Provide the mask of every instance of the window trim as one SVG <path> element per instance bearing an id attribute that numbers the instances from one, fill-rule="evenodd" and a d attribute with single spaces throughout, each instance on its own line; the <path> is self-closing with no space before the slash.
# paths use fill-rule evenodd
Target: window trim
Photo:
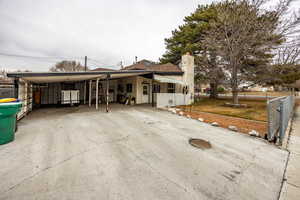
<path id="1" fill-rule="evenodd" d="M 144 84 L 142 87 L 142 91 L 143 95 L 149 95 L 149 87 L 148 86 Z M 147 90 L 145 90 L 145 89 L 146 89 Z M 146 94 L 145 92 L 146 91 Z"/>
<path id="2" fill-rule="evenodd" d="M 161 93 L 161 89 L 160 84 L 154 84 L 153 87 L 153 93 Z"/>
<path id="3" fill-rule="evenodd" d="M 176 86 L 175 83 L 167 83 L 167 93 L 175 93 Z"/>
<path id="4" fill-rule="evenodd" d="M 127 83 L 126 86 L 126 93 L 132 93 L 133 91 L 133 84 L 131 83 Z"/>

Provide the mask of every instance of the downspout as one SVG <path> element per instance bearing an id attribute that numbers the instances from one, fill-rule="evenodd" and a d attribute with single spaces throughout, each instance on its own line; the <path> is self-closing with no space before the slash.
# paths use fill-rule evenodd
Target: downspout
<path id="1" fill-rule="evenodd" d="M 18 98 L 19 100 L 19 78 L 15 78 L 14 83 L 14 94 L 15 98 Z"/>
<path id="2" fill-rule="evenodd" d="M 92 95 L 92 80 L 90 80 L 89 83 L 89 107 L 91 107 L 91 103 L 92 99 L 91 101 Z"/>

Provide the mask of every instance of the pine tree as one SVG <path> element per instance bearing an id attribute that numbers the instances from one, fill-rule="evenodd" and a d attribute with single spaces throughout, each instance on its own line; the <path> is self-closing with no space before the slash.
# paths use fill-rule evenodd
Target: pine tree
<path id="1" fill-rule="evenodd" d="M 195 12 L 194 12 L 189 16 L 185 17 L 183 25 L 179 26 L 179 28 L 172 31 L 172 37 L 165 39 L 166 47 L 167 50 L 160 60 L 161 63 L 169 63 L 177 64 L 181 61 L 181 56 L 187 52 L 189 52 L 195 56 L 195 61 L 196 65 L 195 72 L 195 77 L 196 83 L 209 83 L 211 88 L 211 97 L 215 98 L 218 96 L 217 92 L 217 88 L 224 78 L 224 73 L 217 61 L 216 56 L 213 49 L 208 49 L 206 45 L 202 41 L 205 36 L 206 32 L 210 30 L 210 21 L 215 20 L 217 16 L 216 11 L 216 4 L 209 5 L 199 5 Z"/>

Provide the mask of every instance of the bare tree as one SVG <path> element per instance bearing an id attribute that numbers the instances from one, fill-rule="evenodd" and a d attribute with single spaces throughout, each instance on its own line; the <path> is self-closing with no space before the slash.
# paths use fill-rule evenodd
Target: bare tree
<path id="1" fill-rule="evenodd" d="M 298 47 L 294 47 L 284 46 L 286 47 L 282 47 L 277 50 L 277 58 L 275 60 L 275 65 L 288 65 L 286 64 L 292 65 L 299 64 L 300 62 L 300 48 Z"/>
<path id="2" fill-rule="evenodd" d="M 67 72 L 84 71 L 85 69 L 84 65 L 83 67 L 78 61 L 78 63 L 75 61 L 63 61 L 59 62 L 54 66 L 50 68 L 50 71 L 53 72 Z"/>
<path id="3" fill-rule="evenodd" d="M 0 72 L 0 80 L 4 80 L 7 79 L 7 74 L 5 70 L 6 69 L 1 69 Z"/>
<path id="4" fill-rule="evenodd" d="M 290 84 L 295 82 L 295 81 L 300 79 L 300 48 L 298 47 L 293 47 L 285 46 L 283 47 L 278 48 L 277 52 L 276 57 L 273 64 L 269 67 L 268 72 L 265 77 L 266 77 L 267 83 L 274 86 L 276 91 L 279 85 L 281 85 Z"/>
<path id="5" fill-rule="evenodd" d="M 211 23 L 211 28 L 207 33 L 203 41 L 211 48 L 216 50 L 218 56 L 222 59 L 223 65 L 231 85 L 234 104 L 238 104 L 238 94 L 240 84 L 244 81 L 255 78 L 258 72 L 261 72 L 269 66 L 268 64 L 272 62 L 273 55 L 272 51 L 286 39 L 285 37 L 293 27 L 294 27 L 299 23 L 299 19 L 292 22 L 288 22 L 282 19 L 291 4 L 292 0 L 281 0 L 275 10 L 265 10 L 261 7 L 269 0 L 227 0 L 220 3 L 217 8 L 217 19 Z"/>
<path id="6" fill-rule="evenodd" d="M 196 58 L 196 66 L 195 70 L 196 76 L 202 77 L 201 82 L 206 82 L 210 84 L 210 98 L 218 98 L 218 89 L 220 85 L 224 83 L 225 75 L 224 69 L 220 62 L 214 50 L 210 50 L 210 51 L 206 49 L 206 50 L 202 50 L 195 58 Z M 202 48 L 204 48 L 205 49 L 204 44 L 203 44 Z"/>

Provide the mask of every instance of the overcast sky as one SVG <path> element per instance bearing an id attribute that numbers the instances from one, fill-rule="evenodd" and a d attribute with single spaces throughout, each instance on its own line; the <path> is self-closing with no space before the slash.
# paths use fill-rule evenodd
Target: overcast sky
<path id="1" fill-rule="evenodd" d="M 57 57 L 71 59 L 79 59 L 85 55 L 92 59 L 97 60 L 97 65 L 117 65 L 121 60 L 126 65 L 132 64 L 136 55 L 140 59 L 149 59 L 155 61 L 165 52 L 164 38 L 169 37 L 174 29 L 183 23 L 184 16 L 188 15 L 195 10 L 198 4 L 205 4 L 210 3 L 214 0 L 108 0 L 0 0 L 0 54 L 9 54 L 24 55 L 40 57 L 54 57 L 45 59 L 0 56 L 0 68 L 5 68 L 11 70 L 19 69 L 37 71 L 46 71 L 58 61 Z M 95 67 L 95 61 L 89 61 L 88 65 Z"/>

